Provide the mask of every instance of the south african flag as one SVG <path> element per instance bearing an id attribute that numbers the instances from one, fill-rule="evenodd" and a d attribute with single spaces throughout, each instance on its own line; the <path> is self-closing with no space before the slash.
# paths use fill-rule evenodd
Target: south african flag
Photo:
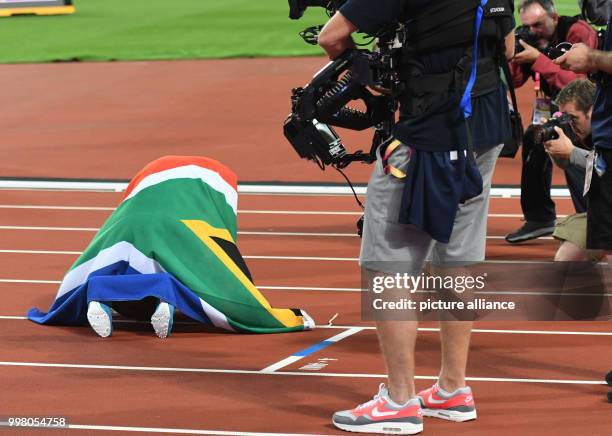
<path id="1" fill-rule="evenodd" d="M 314 327 L 313 321 L 300 309 L 273 308 L 255 286 L 250 273 L 236 245 L 237 229 L 237 177 L 231 170 L 215 160 L 202 157 L 166 156 L 150 163 L 136 175 L 129 185 L 118 207 L 97 233 L 87 248 L 67 272 L 60 286 L 54 303 L 46 315 L 37 309 L 29 310 L 28 319 L 43 324 L 75 325 L 87 323 L 86 314 L 88 301 L 135 301 L 150 297 L 156 297 L 173 305 L 184 314 L 195 320 L 233 331 L 264 333 L 298 331 Z"/>

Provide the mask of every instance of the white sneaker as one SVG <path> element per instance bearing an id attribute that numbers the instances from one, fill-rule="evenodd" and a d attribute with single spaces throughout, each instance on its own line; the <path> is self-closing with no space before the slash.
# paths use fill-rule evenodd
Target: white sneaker
<path id="1" fill-rule="evenodd" d="M 90 301 L 88 305 L 87 316 L 88 321 L 92 329 L 101 337 L 109 337 L 112 333 L 112 312 L 110 307 L 97 301 Z"/>
<path id="2" fill-rule="evenodd" d="M 160 302 L 157 307 L 155 311 L 151 317 L 151 323 L 156 334 L 160 338 L 165 338 L 169 336 L 171 332 L 173 325 L 174 306 L 170 305 L 165 302 Z"/>

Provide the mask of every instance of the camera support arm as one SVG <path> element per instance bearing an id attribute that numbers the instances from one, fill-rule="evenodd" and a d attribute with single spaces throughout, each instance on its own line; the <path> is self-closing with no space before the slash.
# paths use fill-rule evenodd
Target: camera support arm
<path id="1" fill-rule="evenodd" d="M 370 65 L 377 60 L 372 58 L 375 54 L 359 50 L 352 49 L 346 51 L 338 58 L 330 62 L 316 74 L 311 82 L 303 88 L 292 89 L 292 112 L 285 123 L 285 135 L 302 157 L 314 160 L 320 159 L 323 164 L 336 164 L 343 167 L 354 161 L 372 162 L 375 158 L 373 153 L 384 137 L 388 136 L 394 120 L 395 100 L 387 95 L 374 95 L 365 86 L 376 85 Z M 330 126 L 335 126 L 359 131 L 376 125 L 377 132 L 374 136 L 371 152 L 367 155 L 361 152 L 347 154 L 339 138 Z M 345 106 L 352 100 L 361 100 L 365 104 L 366 112 Z"/>

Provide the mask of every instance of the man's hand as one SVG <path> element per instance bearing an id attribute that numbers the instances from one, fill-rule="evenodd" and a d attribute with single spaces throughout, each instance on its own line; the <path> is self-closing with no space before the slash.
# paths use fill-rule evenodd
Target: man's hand
<path id="1" fill-rule="evenodd" d="M 330 59 L 334 59 L 341 55 L 346 50 L 355 46 L 350 35 L 358 29 L 339 12 L 336 12 L 332 18 L 328 21 L 321 31 L 318 37 L 318 43 L 324 50 Z"/>
<path id="2" fill-rule="evenodd" d="M 519 53 L 516 53 L 514 57 L 514 61 L 519 64 L 533 64 L 541 54 L 537 49 L 526 43 L 522 40 L 519 40 L 519 42 L 524 49 L 524 50 Z"/>
<path id="3" fill-rule="evenodd" d="M 555 126 L 554 129 L 558 134 L 560 138 L 544 142 L 544 146 L 547 152 L 554 158 L 560 159 L 569 160 L 571 153 L 574 148 L 574 146 L 570 140 L 565 134 L 561 128 Z"/>
<path id="4" fill-rule="evenodd" d="M 583 43 L 578 43 L 573 45 L 569 51 L 560 57 L 554 60 L 554 63 L 558 65 L 563 69 L 572 71 L 578 73 L 585 73 L 595 69 L 591 54 L 592 49 Z"/>

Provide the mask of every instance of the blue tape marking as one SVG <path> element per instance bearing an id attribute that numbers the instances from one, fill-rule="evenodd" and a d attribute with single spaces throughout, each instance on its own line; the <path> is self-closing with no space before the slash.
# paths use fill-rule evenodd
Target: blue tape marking
<path id="1" fill-rule="evenodd" d="M 310 347 L 293 354 L 293 356 L 297 356 L 304 357 L 314 353 L 330 345 L 335 343 L 335 341 L 331 341 L 325 340 L 321 342 Z"/>

